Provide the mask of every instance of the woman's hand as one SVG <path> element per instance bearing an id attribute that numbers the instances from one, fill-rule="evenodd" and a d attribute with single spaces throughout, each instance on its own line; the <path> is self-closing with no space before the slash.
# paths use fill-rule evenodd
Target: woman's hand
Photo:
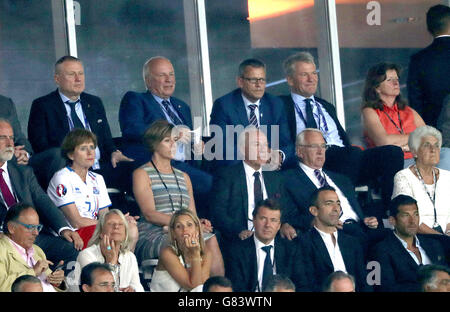
<path id="1" fill-rule="evenodd" d="M 184 244 L 186 248 L 187 252 L 186 257 L 192 261 L 196 258 L 200 258 L 200 251 L 199 236 L 197 232 L 196 234 L 192 235 L 185 235 L 184 238 Z"/>
<path id="2" fill-rule="evenodd" d="M 201 229 L 203 232 L 210 233 L 213 231 L 213 228 L 210 221 L 206 219 L 200 219 Z"/>
<path id="3" fill-rule="evenodd" d="M 100 247 L 102 254 L 105 258 L 106 262 L 112 264 L 117 264 L 120 250 L 120 244 L 117 244 L 117 247 L 115 241 L 111 240 L 110 240 L 108 235 L 103 235 L 103 236 L 100 242 Z"/>

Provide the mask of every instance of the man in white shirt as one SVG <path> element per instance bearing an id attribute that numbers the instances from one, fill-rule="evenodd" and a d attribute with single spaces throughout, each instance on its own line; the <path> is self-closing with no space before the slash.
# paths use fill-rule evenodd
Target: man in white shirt
<path id="1" fill-rule="evenodd" d="M 309 209 L 310 213 L 314 216 L 313 223 L 313 228 L 300 237 L 300 245 L 303 250 L 305 255 L 304 262 L 307 269 L 307 273 L 315 291 L 321 291 L 321 287 L 331 273 L 337 271 L 347 272 L 355 277 L 356 285 L 356 291 L 371 291 L 371 288 L 367 285 L 366 281 L 365 260 L 363 251 L 358 239 L 339 230 L 339 217 L 341 213 L 341 202 L 335 190 L 330 186 L 324 186 L 314 191 Z"/>

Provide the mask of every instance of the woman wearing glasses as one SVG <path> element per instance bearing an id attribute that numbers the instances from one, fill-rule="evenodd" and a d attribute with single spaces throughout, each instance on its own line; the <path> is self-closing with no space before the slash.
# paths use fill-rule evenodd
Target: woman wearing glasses
<path id="1" fill-rule="evenodd" d="M 135 253 L 139 263 L 147 259 L 159 258 L 160 249 L 169 244 L 168 237 L 168 227 L 172 214 L 181 209 L 189 209 L 196 215 L 195 206 L 191 182 L 187 174 L 171 166 L 171 161 L 175 155 L 176 147 L 176 138 L 173 134 L 174 125 L 164 120 L 157 120 L 144 132 L 144 142 L 148 147 L 152 156 L 150 161 L 134 171 L 133 176 L 133 192 L 141 212 L 141 217 L 138 223 L 139 239 L 136 245 Z M 201 219 L 201 227 L 206 243 L 206 247 L 214 255 L 211 270 L 213 275 L 224 275 L 223 259 L 210 221 L 205 219 Z"/>
<path id="2" fill-rule="evenodd" d="M 440 150 L 442 143 L 442 137 L 440 132 L 431 126 L 424 126 L 417 129 L 410 134 L 408 144 L 409 148 L 414 156 L 415 164 L 398 172 L 395 176 L 394 181 L 394 188 L 392 197 L 402 194 L 408 195 L 416 199 L 419 211 L 420 223 L 418 232 L 422 234 L 441 234 L 450 235 L 450 171 L 436 168 L 436 164 L 440 161 Z"/>
<path id="3" fill-rule="evenodd" d="M 363 93 L 362 116 L 364 130 L 364 134 L 368 147 L 372 147 L 384 145 L 395 145 L 401 147 L 404 153 L 405 164 L 405 168 L 413 163 L 413 156 L 408 146 L 408 142 L 409 134 L 417 128 L 425 125 L 424 121 L 418 113 L 406 104 L 406 101 L 401 98 L 399 79 L 400 68 L 396 64 L 380 63 L 369 69 L 366 79 Z"/>
<path id="4" fill-rule="evenodd" d="M 161 250 L 159 262 L 153 274 L 150 286 L 150 291 L 155 292 L 203 291 L 201 285 L 209 278 L 211 263 L 211 252 L 205 246 L 200 222 L 196 215 L 190 210 L 182 209 L 172 215 L 169 225 L 169 245 Z"/>

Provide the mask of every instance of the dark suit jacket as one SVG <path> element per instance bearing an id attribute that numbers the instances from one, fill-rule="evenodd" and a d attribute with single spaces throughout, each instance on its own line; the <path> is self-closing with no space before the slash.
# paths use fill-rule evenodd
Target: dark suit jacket
<path id="1" fill-rule="evenodd" d="M 245 128 L 249 126 L 249 122 L 244 102 L 242 98 L 242 93 L 240 87 L 227 94 L 219 98 L 214 102 L 211 114 L 210 125 L 217 125 L 222 129 L 224 141 L 223 155 L 225 160 L 226 145 L 233 144 L 234 150 L 234 160 L 217 162 L 217 165 L 232 165 L 240 161 L 236 159 L 237 143 L 237 135 L 235 134 L 231 137 L 226 137 L 226 125 L 230 125 L 234 126 L 241 125 Z M 294 156 L 294 145 L 290 141 L 286 117 L 284 113 L 282 103 L 279 98 L 266 92 L 260 100 L 259 112 L 260 114 L 260 126 L 267 125 L 267 138 L 270 147 L 271 145 L 271 125 L 279 125 L 279 147 L 285 154 L 286 158 Z"/>
<path id="2" fill-rule="evenodd" d="M 439 117 L 437 126 L 440 131 L 441 131 L 442 135 L 442 146 L 445 147 L 449 147 L 450 149 L 450 93 L 444 100 L 443 106 L 440 117 Z"/>
<path id="3" fill-rule="evenodd" d="M 244 167 L 242 162 L 229 167 L 221 168 L 215 178 L 211 192 L 211 200 L 210 213 L 212 221 L 214 227 L 217 228 L 227 241 L 231 242 L 239 239 L 238 234 L 242 231 L 248 229 L 247 220 L 248 222 L 248 194 Z M 278 200 L 284 211 L 286 197 L 281 176 L 279 172 L 263 171 L 263 177 L 268 197 L 274 199 Z M 282 215 L 282 221 L 286 218 Z"/>
<path id="4" fill-rule="evenodd" d="M 28 136 L 35 152 L 39 153 L 54 147 L 60 147 L 64 138 L 69 132 L 69 126 L 66 109 L 57 90 L 49 94 L 34 100 L 31 109 L 28 124 Z M 110 160 L 111 153 L 116 150 L 113 140 L 103 104 L 100 98 L 83 92 L 80 96 L 82 108 L 90 126 L 92 132 L 96 134 L 101 155 L 102 160 Z"/>
<path id="5" fill-rule="evenodd" d="M 295 104 L 293 100 L 291 95 L 280 96 L 280 97 L 284 103 L 284 107 L 287 118 L 290 136 L 291 141 L 295 143 L 297 133 L 296 124 L 296 117 Z M 334 121 L 337 127 L 339 135 L 345 146 L 350 146 L 351 143 L 345 131 L 338 120 L 335 108 L 332 104 L 322 99 L 315 96 L 314 98 L 317 102 L 321 103 L 326 111 Z"/>
<path id="6" fill-rule="evenodd" d="M 323 283 L 326 279 L 334 270 L 332 262 L 325 245 L 319 233 L 315 228 L 311 229 L 299 237 L 299 248 L 303 249 L 305 255 L 304 259 L 306 271 L 314 292 L 315 291 L 321 291 Z M 346 234 L 339 230 L 337 242 L 339 246 L 347 272 L 355 278 L 356 291 L 372 291 L 371 287 L 366 282 L 366 265 L 362 249 L 357 238 Z"/>
<path id="7" fill-rule="evenodd" d="M 128 91 L 122 99 L 119 112 L 119 120 L 123 138 L 127 143 L 142 143 L 142 137 L 145 131 L 150 125 L 153 122 L 160 119 L 167 120 L 161 107 L 149 91 L 142 93 Z M 170 97 L 170 102 L 185 125 L 192 129 L 192 121 L 190 108 L 186 103 L 174 97 Z"/>
<path id="8" fill-rule="evenodd" d="M 385 239 L 379 243 L 372 249 L 370 258 L 380 263 L 381 277 L 380 285 L 375 288 L 377 290 L 391 292 L 407 292 L 411 291 L 416 292 L 420 291 L 420 286 L 417 281 L 417 274 L 419 267 L 400 242 L 393 232 L 387 235 Z M 439 264 L 446 265 L 445 260 L 444 252 L 439 242 L 428 235 L 417 235 L 421 246 L 423 248 L 433 264 Z"/>
<path id="9" fill-rule="evenodd" d="M 253 235 L 245 240 L 237 242 L 232 246 L 231 259 L 231 267 L 227 274 L 228 278 L 232 281 L 234 291 L 254 292 L 258 284 L 256 253 L 256 248 Z M 301 250 L 298 250 L 296 242 L 283 239 L 277 234 L 274 244 L 274 264 L 276 269 L 276 273 L 288 276 L 294 283 L 297 291 L 309 291 L 310 287 L 309 282 L 306 278 L 305 269 L 302 260 L 303 254 Z"/>
<path id="10" fill-rule="evenodd" d="M 436 127 L 437 120 L 441 112 L 443 101 L 446 95 L 450 94 L 450 78 L 448 74 L 450 71 L 450 37 L 435 38 L 430 45 L 412 56 L 409 63 L 407 84 L 409 105 L 419 113 L 427 125 Z"/>
<path id="11" fill-rule="evenodd" d="M 31 167 L 18 165 L 12 162 L 7 162 L 7 166 L 9 175 L 14 192 L 17 197 L 18 201 L 30 204 L 36 209 L 40 219 L 40 223 L 44 225 L 47 228 L 53 229 L 56 233 L 63 227 L 69 227 L 62 212 L 58 209 L 42 189 L 38 183 Z M 6 206 L 4 205 L 3 201 L 0 201 L 0 223 L 3 223 L 7 210 Z"/>
<path id="12" fill-rule="evenodd" d="M 304 231 L 310 228 L 313 217 L 309 211 L 310 201 L 311 194 L 318 188 L 315 185 L 301 168 L 300 166 L 284 171 L 284 180 L 288 202 L 292 203 L 287 207 L 290 209 L 295 209 L 287 212 L 288 219 L 286 221 L 291 225 Z M 351 206 L 360 219 L 362 221 L 365 216 L 357 200 L 356 194 L 354 190 L 354 187 L 349 178 L 343 175 L 331 171 L 323 170 L 339 188 L 348 200 Z"/>
<path id="13" fill-rule="evenodd" d="M 25 145 L 25 150 L 31 155 L 33 151 L 30 143 L 24 135 L 22 131 L 20 123 L 18 119 L 17 112 L 14 104 L 11 99 L 0 95 L 0 117 L 6 119 L 10 122 L 13 129 L 14 134 L 15 138 L 15 145 Z"/>

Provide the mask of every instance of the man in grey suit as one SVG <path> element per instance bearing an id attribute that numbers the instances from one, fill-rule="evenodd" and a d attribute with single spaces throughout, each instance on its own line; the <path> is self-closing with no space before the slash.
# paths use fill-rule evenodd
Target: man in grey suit
<path id="1" fill-rule="evenodd" d="M 0 118 L 0 225 L 2 224 L 8 210 L 12 206 L 19 202 L 24 202 L 31 205 L 36 208 L 40 219 L 44 225 L 44 229 L 36 240 L 36 244 L 43 249 L 49 260 L 56 264 L 62 259 L 66 265 L 75 260 L 83 245 L 83 242 L 77 232 L 71 230 L 62 213 L 53 203 L 38 183 L 30 166 L 19 166 L 15 162 L 11 162 L 14 152 L 14 134 L 12 126 L 8 120 Z"/>
<path id="2" fill-rule="evenodd" d="M 4 96 L 0 95 L 0 118 L 4 118 L 9 121 L 12 127 L 15 134 L 14 145 L 14 155 L 16 159 L 18 164 L 27 165 L 30 157 L 33 151 L 30 143 L 24 135 L 21 129 L 21 126 L 17 116 L 16 108 L 12 100 Z"/>

